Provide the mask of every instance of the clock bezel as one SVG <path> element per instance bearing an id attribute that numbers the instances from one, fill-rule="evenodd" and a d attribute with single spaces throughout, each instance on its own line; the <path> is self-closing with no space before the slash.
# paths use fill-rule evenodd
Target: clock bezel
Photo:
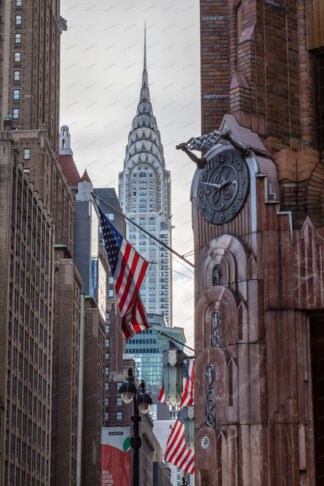
<path id="1" fill-rule="evenodd" d="M 238 215 L 245 203 L 250 190 L 250 172 L 248 164 L 240 152 L 231 146 L 227 147 L 216 147 L 209 151 L 206 162 L 206 166 L 199 171 L 199 178 L 197 182 L 197 190 L 196 192 L 199 210 L 204 219 L 211 224 L 220 225 L 230 222 Z M 243 172 L 242 176 L 246 177 L 246 181 L 240 183 L 234 199 L 224 211 L 219 211 L 212 207 L 206 196 L 207 189 L 202 187 L 202 183 L 210 186 L 215 185 L 211 182 L 208 184 L 211 173 L 221 166 L 219 159 L 222 155 L 226 155 L 230 152 L 235 154 L 235 155 L 243 165 Z M 231 171 L 237 174 L 237 178 L 231 181 L 235 180 L 239 181 L 240 176 L 236 166 L 235 159 L 229 161 L 225 158 L 224 162 L 230 167 Z M 207 173 L 206 181 L 202 181 L 203 175 Z M 238 195 L 241 191 L 242 196 L 240 201 L 238 201 Z M 199 191 L 203 191 L 203 197 L 199 198 Z M 222 185 L 224 186 L 224 181 Z"/>

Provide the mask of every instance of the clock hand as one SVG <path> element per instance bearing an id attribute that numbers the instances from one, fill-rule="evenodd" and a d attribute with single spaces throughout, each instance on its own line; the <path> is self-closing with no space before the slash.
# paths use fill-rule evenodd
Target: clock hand
<path id="1" fill-rule="evenodd" d="M 231 183 L 233 181 L 227 180 L 225 181 L 220 184 L 220 188 L 221 188 Z"/>
<path id="2" fill-rule="evenodd" d="M 217 188 L 218 189 L 219 189 L 223 186 L 221 184 L 211 183 L 206 182 L 202 182 L 200 183 L 206 185 Z"/>

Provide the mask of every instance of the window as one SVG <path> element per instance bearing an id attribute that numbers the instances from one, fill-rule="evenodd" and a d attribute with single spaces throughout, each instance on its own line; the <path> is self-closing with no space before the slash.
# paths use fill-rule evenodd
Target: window
<path id="1" fill-rule="evenodd" d="M 114 221 L 114 214 L 113 213 L 109 213 L 108 215 L 108 219 L 112 221 Z"/>
<path id="2" fill-rule="evenodd" d="M 29 160 L 30 158 L 30 148 L 25 148 L 24 151 L 24 160 Z"/>
<path id="3" fill-rule="evenodd" d="M 121 397 L 117 397 L 116 400 L 116 405 L 118 406 L 122 406 L 123 402 L 122 403 L 122 398 Z"/>
<path id="4" fill-rule="evenodd" d="M 116 419 L 118 420 L 122 420 L 123 418 L 123 413 L 121 411 L 117 411 L 116 415 Z"/>
<path id="5" fill-rule="evenodd" d="M 21 7 L 22 5 L 22 0 L 16 0 L 16 5 L 17 7 Z"/>
<path id="6" fill-rule="evenodd" d="M 15 52 L 14 55 L 14 62 L 20 62 L 21 60 L 21 53 L 19 52 Z"/>
<path id="7" fill-rule="evenodd" d="M 19 13 L 17 16 L 16 14 L 16 25 L 21 25 L 22 21 L 22 17 Z"/>
<path id="8" fill-rule="evenodd" d="M 19 110 L 20 109 L 16 108 L 14 109 L 13 110 L 13 119 L 18 119 L 19 117 Z"/>
<path id="9" fill-rule="evenodd" d="M 19 100 L 20 98 L 20 90 L 18 89 L 14 89 L 13 94 L 14 101 L 15 100 Z"/>
<path id="10" fill-rule="evenodd" d="M 20 71 L 14 71 L 14 81 L 19 81 L 20 79 Z"/>
<path id="11" fill-rule="evenodd" d="M 21 35 L 20 33 L 16 33 L 15 36 L 15 44 L 21 44 Z"/>

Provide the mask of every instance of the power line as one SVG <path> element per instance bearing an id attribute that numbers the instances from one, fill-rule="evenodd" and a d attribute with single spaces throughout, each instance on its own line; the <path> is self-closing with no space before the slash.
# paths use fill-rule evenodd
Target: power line
<path id="1" fill-rule="evenodd" d="M 92 193 L 93 197 L 97 199 L 103 203 L 118 215 L 126 220 L 132 224 L 151 238 L 167 249 L 169 251 L 174 254 L 179 258 L 189 265 L 194 268 L 196 266 L 195 265 L 181 255 L 156 237 L 145 229 L 117 210 L 104 200 L 94 193 Z"/>

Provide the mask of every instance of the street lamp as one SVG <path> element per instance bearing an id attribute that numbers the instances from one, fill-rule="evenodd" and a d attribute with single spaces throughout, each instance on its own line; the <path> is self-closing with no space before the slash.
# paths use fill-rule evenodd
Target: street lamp
<path id="1" fill-rule="evenodd" d="M 133 435 L 131 438 L 131 445 L 133 452 L 132 486 L 139 486 L 139 449 L 141 446 L 141 439 L 139 435 L 139 423 L 141 419 L 139 412 L 146 414 L 149 412 L 152 401 L 151 397 L 145 391 L 145 383 L 142 379 L 138 391 L 136 387 L 132 368 L 128 368 L 128 378 L 121 386 L 119 390 L 122 399 L 125 404 L 130 403 L 134 398 L 134 413 L 131 419 L 133 423 Z"/>
<path id="2" fill-rule="evenodd" d="M 188 406 L 183 408 L 183 414 L 185 433 L 185 441 L 186 445 L 189 449 L 194 450 L 194 439 L 195 435 L 194 424 L 194 406 Z"/>
<path id="3" fill-rule="evenodd" d="M 182 373 L 183 359 L 183 351 L 177 348 L 173 348 L 163 351 L 163 383 L 165 395 L 165 399 L 166 403 L 175 406 L 180 405 L 183 393 L 183 377 Z"/>

